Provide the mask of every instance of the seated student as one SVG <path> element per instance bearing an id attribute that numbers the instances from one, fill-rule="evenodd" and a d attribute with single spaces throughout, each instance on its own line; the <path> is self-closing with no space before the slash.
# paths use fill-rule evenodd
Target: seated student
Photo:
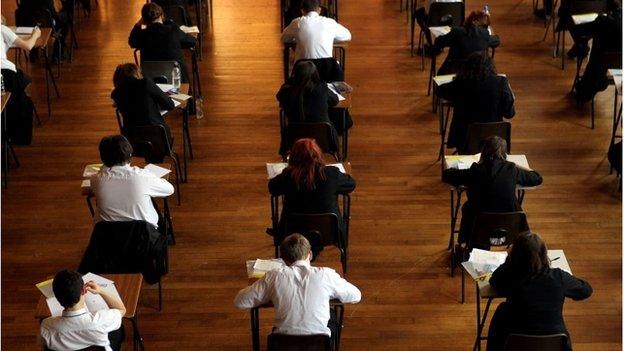
<path id="1" fill-rule="evenodd" d="M 99 147 L 100 156 L 104 165 L 97 174 L 91 178 L 91 188 L 95 195 L 97 206 L 95 214 L 95 221 L 126 221 L 139 220 L 148 222 L 158 229 L 160 219 L 152 198 L 157 197 L 166 197 L 174 194 L 174 187 L 166 180 L 158 177 L 148 170 L 137 167 L 129 166 L 132 154 L 132 146 L 123 135 L 105 136 L 101 141 Z"/>
<path id="2" fill-rule="evenodd" d="M 113 78 L 114 89 L 111 94 L 111 97 L 114 101 L 123 118 L 123 126 L 126 127 L 152 125 L 161 125 L 165 128 L 170 144 L 173 144 L 173 140 L 169 126 L 167 125 L 160 110 L 171 110 L 175 107 L 173 100 L 156 85 L 151 79 L 143 77 L 139 67 L 133 63 L 119 64 L 115 71 Z"/>
<path id="3" fill-rule="evenodd" d="M 282 334 L 301 335 L 324 334 L 330 336 L 341 327 L 334 318 L 330 318 L 330 300 L 337 299 L 344 303 L 358 303 L 361 299 L 361 293 L 359 289 L 348 282 L 332 269 L 328 268 L 312 267 L 310 263 L 312 255 L 310 244 L 306 238 L 299 234 L 292 234 L 284 239 L 280 246 L 281 257 L 287 264 L 281 268 L 267 272 L 265 276 L 246 288 L 239 291 L 234 301 L 236 307 L 242 309 L 250 309 L 271 302 L 275 307 L 275 320 L 273 332 Z"/>
<path id="4" fill-rule="evenodd" d="M 582 300 L 588 298 L 592 293 L 592 288 L 588 283 L 558 268 L 550 268 L 550 262 L 545 244 L 538 234 L 529 233 L 519 237 L 513 244 L 505 263 L 500 266 L 492 275 L 489 281 L 490 285 L 501 295 L 508 299 L 499 305 L 491 321 L 488 336 L 487 351 L 502 351 L 507 338 L 509 334 L 546 335 L 564 333 L 569 335 L 562 316 L 564 301 L 566 297 L 576 300 Z M 572 351 L 571 342 L 566 349 Z"/>
<path id="5" fill-rule="evenodd" d="M 43 21 L 51 15 L 52 25 L 55 31 L 60 33 L 61 37 L 60 39 L 62 47 L 61 49 L 65 47 L 65 38 L 67 38 L 70 27 L 70 19 L 73 14 L 72 1 L 48 0 L 21 0 L 18 7 L 23 16 L 26 16 L 27 24 L 20 23 L 21 19 L 16 19 L 19 25 L 33 25 Z M 54 44 L 54 60 L 62 60 L 62 52 L 58 52 L 58 46 Z"/>
<path id="6" fill-rule="evenodd" d="M 0 49 L 0 56 L 1 72 L 5 90 L 11 93 L 11 97 L 6 106 L 7 112 L 7 132 L 12 143 L 20 145 L 27 145 L 31 143 L 32 137 L 32 128 L 33 106 L 32 101 L 25 90 L 30 83 L 30 79 L 21 69 L 17 69 L 14 63 L 8 60 L 7 55 L 8 48 L 15 47 L 29 51 L 33 48 L 41 34 L 40 28 L 35 27 L 29 39 L 23 39 L 17 36 L 11 29 L 4 25 L 4 17 L 2 17 L 1 33 L 2 35 L 2 49 Z"/>
<path id="7" fill-rule="evenodd" d="M 536 172 L 506 160 L 507 144 L 505 140 L 496 136 L 486 138 L 483 145 L 479 162 L 473 163 L 470 168 L 465 170 L 453 169 L 448 169 L 443 172 L 442 181 L 455 185 L 463 185 L 467 187 L 467 200 L 463 206 L 458 241 L 463 244 L 469 241 L 476 215 L 481 212 L 495 212 L 499 213 L 521 211 L 521 206 L 516 196 L 516 186 L 536 186 L 542 183 L 542 177 Z"/>
<path id="8" fill-rule="evenodd" d="M 468 56 L 467 60 L 463 63 L 459 72 L 453 81 L 437 88 L 437 95 L 454 103 L 453 116 L 450 126 L 447 148 L 462 148 L 464 144 L 468 127 L 471 123 L 482 122 L 498 122 L 506 118 L 511 118 L 515 115 L 514 102 L 514 97 L 507 78 L 503 76 L 498 76 L 494 64 L 485 52 L 476 52 Z"/>
<path id="9" fill-rule="evenodd" d="M 449 47 L 449 51 L 445 61 L 439 69 L 437 74 L 442 75 L 456 73 L 461 67 L 463 61 L 471 54 L 475 52 L 486 52 L 489 47 L 497 47 L 500 43 L 500 38 L 496 35 L 490 35 L 488 28 L 490 25 L 490 16 L 482 11 L 472 11 L 464 23 L 464 26 L 454 26 L 448 34 L 438 37 L 434 43 L 435 49 L 441 50 L 445 47 Z"/>
<path id="10" fill-rule="evenodd" d="M 301 9 L 303 16 L 296 18 L 284 29 L 281 38 L 282 42 L 287 43 L 296 42 L 295 55 L 295 61 L 306 59 L 312 60 L 317 66 L 321 79 L 329 82 L 334 81 L 344 81 L 344 73 L 333 57 L 333 45 L 335 41 L 351 41 L 351 35 L 349 30 L 332 19 L 320 15 L 320 5 L 319 0 L 302 0 L 301 5 Z"/>
<path id="11" fill-rule="evenodd" d="M 591 53 L 583 74 L 578 82 L 576 83 L 574 92 L 577 100 L 583 102 L 591 100 L 599 91 L 603 91 L 608 87 L 607 70 L 614 67 L 608 67 L 608 62 L 606 62 L 606 56 L 607 52 L 622 52 L 622 9 L 619 7 L 607 15 L 597 17 L 595 21 L 591 23 L 591 31 L 593 34 L 593 41 Z M 621 55 L 619 59 L 621 62 Z"/>
<path id="12" fill-rule="evenodd" d="M 278 233 L 273 233 L 276 237 L 275 243 L 279 243 L 284 236 L 283 229 L 285 216 L 291 213 L 335 213 L 338 217 L 341 235 L 345 235 L 342 219 L 338 204 L 338 195 L 352 192 L 355 188 L 355 180 L 350 176 L 341 172 L 338 168 L 324 164 L 322 152 L 314 139 L 299 139 L 292 147 L 287 166 L 282 173 L 269 181 L 269 190 L 272 195 L 285 195 Z M 337 243 L 339 238 L 336 238 Z"/>
<path id="13" fill-rule="evenodd" d="M 107 292 L 93 281 L 84 284 L 81 274 L 75 271 L 63 270 L 56 274 L 53 281 L 53 290 L 56 298 L 64 309 L 62 316 L 50 317 L 42 321 L 40 331 L 43 345 L 51 350 L 59 351 L 84 349 L 90 346 L 103 346 L 107 351 L 120 350 L 124 337 L 124 331 L 121 318 L 126 314 L 126 309 L 123 303 L 118 297 Z M 85 303 L 85 295 L 88 293 L 96 294 L 101 296 L 109 308 L 93 313 L 87 310 Z"/>
<path id="14" fill-rule="evenodd" d="M 196 46 L 197 42 L 192 36 L 183 32 L 178 25 L 169 20 L 165 21 L 162 8 L 158 5 L 154 3 L 148 3 L 142 6 L 141 12 L 142 18 L 136 24 L 132 30 L 129 37 L 129 43 L 130 47 L 141 50 L 141 60 L 146 61 L 177 61 L 181 69 L 183 83 L 189 83 L 189 76 L 182 49 Z M 145 29 L 141 28 L 145 25 Z"/>

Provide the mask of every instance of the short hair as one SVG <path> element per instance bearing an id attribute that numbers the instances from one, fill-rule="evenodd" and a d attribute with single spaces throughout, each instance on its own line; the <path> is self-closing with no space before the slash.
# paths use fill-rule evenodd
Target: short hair
<path id="1" fill-rule="evenodd" d="M 311 246 L 309 242 L 302 234 L 295 233 L 288 236 L 281 242 L 280 247 L 280 253 L 281 257 L 287 264 L 291 264 L 298 260 L 306 259 L 311 250 Z"/>
<path id="2" fill-rule="evenodd" d="M 490 136 L 484 140 L 481 152 L 480 162 L 485 162 L 492 161 L 496 159 L 505 160 L 507 155 L 507 142 L 503 139 L 497 136 Z"/>
<path id="3" fill-rule="evenodd" d="M 81 274 L 75 271 L 71 271 L 66 269 L 57 273 L 53 280 L 53 291 L 57 300 L 65 308 L 70 308 L 80 301 L 80 298 L 82 294 L 84 283 Z"/>
<path id="4" fill-rule="evenodd" d="M 142 20 L 146 23 L 152 23 L 162 16 L 163 16 L 163 9 L 158 4 L 152 2 L 148 3 L 147 3 L 142 7 L 141 12 Z"/>
<path id="5" fill-rule="evenodd" d="M 129 141 L 123 135 L 111 135 L 103 138 L 100 142 L 99 147 L 100 157 L 103 163 L 108 167 L 124 164 L 129 162 L 132 156 L 133 149 Z"/>
<path id="6" fill-rule="evenodd" d="M 308 12 L 317 10 L 320 6 L 320 4 L 319 0 L 303 0 L 301 3 L 301 8 L 304 12 Z"/>
<path id="7" fill-rule="evenodd" d="M 113 76 L 113 84 L 116 89 L 123 85 L 129 79 L 127 78 L 131 78 L 141 79 L 142 77 L 141 71 L 139 67 L 134 63 L 125 63 L 117 66 Z"/>

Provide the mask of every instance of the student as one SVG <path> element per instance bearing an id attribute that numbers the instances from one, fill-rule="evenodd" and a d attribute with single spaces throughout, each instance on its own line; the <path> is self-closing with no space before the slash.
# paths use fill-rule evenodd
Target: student
<path id="1" fill-rule="evenodd" d="M 132 146 L 124 136 L 118 135 L 104 137 L 100 142 L 99 149 L 101 159 L 104 164 L 98 173 L 91 178 L 91 188 L 95 195 L 97 205 L 95 215 L 95 221 L 131 221 L 136 220 L 149 222 L 157 229 L 161 220 L 152 200 L 153 197 L 166 197 L 174 194 L 174 187 L 166 180 L 158 177 L 149 171 L 138 167 L 129 166 L 132 155 Z"/>
<path id="2" fill-rule="evenodd" d="M 28 39 L 23 39 L 17 36 L 11 29 L 4 25 L 4 17 L 2 17 L 1 33 L 2 35 L 2 49 L 0 49 L 0 58 L 1 72 L 5 90 L 11 93 L 11 97 L 6 106 L 7 126 L 7 133 L 13 144 L 24 145 L 29 145 L 32 140 L 32 120 L 34 108 L 32 101 L 25 91 L 32 80 L 20 69 L 17 68 L 7 57 L 7 51 L 12 47 L 16 47 L 28 51 L 32 49 L 41 35 L 40 29 L 36 26 Z"/>
<path id="3" fill-rule="evenodd" d="M 496 290 L 498 294 L 507 298 L 506 302 L 499 305 L 491 321 L 488 336 L 487 351 L 502 351 L 506 340 L 509 334 L 546 335 L 564 333 L 569 335 L 563 319 L 563 305 L 566 297 L 576 300 L 582 300 L 588 298 L 592 293 L 592 288 L 588 283 L 558 268 L 550 268 L 550 262 L 545 244 L 538 234 L 529 233 L 519 237 L 513 244 L 506 261 L 492 275 L 489 281 L 492 288 Z M 571 351 L 571 342 L 566 349 Z"/>
<path id="4" fill-rule="evenodd" d="M 151 125 L 161 125 L 165 128 L 170 144 L 173 145 L 173 140 L 169 126 L 167 125 L 161 112 L 161 110 L 171 111 L 175 106 L 173 100 L 156 85 L 151 79 L 143 77 L 138 66 L 133 63 L 125 63 L 117 66 L 113 78 L 114 89 L 111 94 L 111 97 L 114 101 L 123 118 L 123 126 L 127 127 Z"/>
<path id="5" fill-rule="evenodd" d="M 475 52 L 468 56 L 467 60 L 463 63 L 459 72 L 453 81 L 437 88 L 437 96 L 453 102 L 453 118 L 450 125 L 447 148 L 463 148 L 468 127 L 471 123 L 482 122 L 498 122 L 506 118 L 511 118 L 515 116 L 514 97 L 506 77 L 497 75 L 494 64 L 485 52 Z"/>
<path id="6" fill-rule="evenodd" d="M 447 34 L 437 38 L 434 44 L 436 50 L 441 50 L 445 47 L 449 47 L 449 51 L 446 59 L 438 71 L 437 75 L 442 75 L 456 73 L 460 68 L 462 63 L 470 54 L 478 51 L 485 52 L 491 47 L 497 47 L 500 43 L 499 37 L 495 35 L 491 35 L 488 29 L 490 25 L 490 16 L 482 11 L 472 11 L 464 23 L 464 26 L 456 26 Z"/>
<path id="7" fill-rule="evenodd" d="M 122 317 L 126 314 L 126 309 L 123 303 L 118 297 L 107 292 L 94 282 L 90 281 L 85 284 L 79 272 L 64 270 L 56 274 L 53 281 L 53 290 L 58 302 L 65 308 L 61 316 L 47 318 L 41 322 L 40 331 L 43 345 L 51 350 L 59 351 L 84 349 L 90 346 L 103 346 L 107 351 L 120 350 L 124 337 L 124 332 L 122 324 Z M 85 303 L 85 296 L 88 292 L 101 296 L 109 308 L 93 313 L 87 310 Z"/>
<path id="8" fill-rule="evenodd" d="M 453 169 L 446 169 L 442 175 L 442 180 L 447 183 L 458 186 L 463 185 L 467 187 L 467 201 L 463 206 L 458 240 L 461 245 L 469 241 L 476 215 L 481 212 L 495 212 L 499 213 L 521 211 L 521 206 L 516 196 L 516 186 L 536 186 L 542 183 L 542 177 L 536 172 L 506 160 L 507 142 L 503 139 L 493 135 L 484 141 L 479 162 L 473 163 L 470 168 L 465 170 Z"/>
<path id="9" fill-rule="evenodd" d="M 321 79 L 329 82 L 334 81 L 340 81 L 344 80 L 344 74 L 333 57 L 333 45 L 335 41 L 351 41 L 351 35 L 349 30 L 332 19 L 326 17 L 320 16 L 320 7 L 319 0 L 303 0 L 301 3 L 301 9 L 303 16 L 294 19 L 284 30 L 281 37 L 282 42 L 287 43 L 296 42 L 295 57 L 295 61 L 305 59 L 311 59 L 317 66 Z"/>
<path id="10" fill-rule="evenodd" d="M 40 22 L 45 23 L 47 18 L 50 17 L 55 32 L 59 32 L 61 37 L 56 39 L 61 41 L 61 52 L 59 52 L 57 45 L 54 45 L 54 60 L 62 60 L 62 50 L 65 46 L 65 40 L 68 36 L 70 25 L 70 20 L 73 15 L 72 1 L 48 0 L 20 0 L 18 8 L 21 14 L 20 18 L 16 18 L 17 25 L 21 26 L 34 25 Z M 25 24 L 20 22 L 26 20 Z"/>
<path id="11" fill-rule="evenodd" d="M 328 268 L 312 267 L 310 263 L 312 255 L 310 244 L 306 238 L 299 234 L 292 234 L 284 239 L 280 246 L 281 257 L 287 264 L 281 268 L 267 272 L 265 276 L 250 286 L 240 291 L 235 298 L 234 303 L 237 308 L 248 309 L 272 302 L 275 307 L 275 320 L 273 332 L 281 334 L 298 335 L 324 334 L 329 336 L 335 333 L 341 326 L 336 323 L 335 318 L 330 318 L 330 300 L 337 299 L 344 303 L 358 303 L 361 299 L 361 293 L 359 289 L 348 282 L 332 269 Z"/>
<path id="12" fill-rule="evenodd" d="M 285 216 L 291 213 L 333 213 L 337 215 L 341 231 L 340 235 L 345 236 L 344 226 L 338 204 L 338 195 L 352 192 L 355 188 L 355 180 L 350 176 L 342 173 L 338 168 L 331 166 L 326 166 L 322 157 L 322 152 L 314 139 L 301 139 L 295 142 L 291 150 L 287 166 L 282 173 L 269 181 L 269 190 L 271 194 L 277 196 L 284 195 L 285 197 L 278 233 L 272 233 L 276 236 L 276 243 L 280 243 L 284 236 L 283 229 Z M 337 243 L 340 238 L 336 238 Z"/>
<path id="13" fill-rule="evenodd" d="M 148 3 L 143 6 L 141 11 L 142 17 L 140 21 L 136 23 L 129 36 L 129 43 L 130 47 L 141 50 L 141 61 L 177 61 L 181 69 L 183 83 L 189 83 L 189 76 L 182 49 L 195 47 L 197 43 L 195 39 L 190 35 L 183 32 L 178 25 L 169 20 L 165 21 L 162 8 L 158 5 L 154 3 Z M 145 26 L 144 30 L 141 26 Z"/>

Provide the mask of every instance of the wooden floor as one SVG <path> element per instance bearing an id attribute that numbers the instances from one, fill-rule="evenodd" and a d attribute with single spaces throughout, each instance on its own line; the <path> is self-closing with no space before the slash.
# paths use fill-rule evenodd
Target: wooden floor
<path id="1" fill-rule="evenodd" d="M 409 28 L 396 0 L 340 0 L 340 19 L 354 34 L 347 52 L 347 81 L 355 88 L 352 113 L 355 123 L 350 140 L 350 160 L 358 185 L 352 204 L 350 280 L 363 290 L 362 303 L 347 307 L 342 350 L 470 350 L 475 334 L 474 292 L 469 288 L 466 305 L 460 304 L 460 279 L 448 277 L 446 248 L 449 225 L 449 191 L 440 181 L 440 165 L 436 161 L 438 144 L 437 121 L 426 93 L 427 71 L 420 71 L 420 59 L 409 57 Z M 183 204 L 172 209 L 178 244 L 170 250 L 171 272 L 164 281 L 164 310 L 158 313 L 156 287 L 145 287 L 139 303 L 140 328 L 148 350 L 250 350 L 249 314 L 233 307 L 233 297 L 246 283 L 244 260 L 273 255 L 272 241 L 263 231 L 270 225 L 265 162 L 275 160 L 278 143 L 277 104 L 274 97 L 282 81 L 278 0 L 214 0 L 214 19 L 206 39 L 201 70 L 205 118 L 190 121 L 196 159 L 190 163 L 188 184 L 182 186 Z M 567 96 L 575 70 L 571 60 L 564 72 L 550 54 L 550 41 L 542 42 L 543 24 L 531 15 L 531 0 L 499 0 L 492 4 L 493 24 L 503 43 L 496 53 L 497 69 L 508 76 L 517 99 L 513 130 L 513 152 L 527 154 L 531 166 L 544 175 L 544 185 L 527 194 L 524 205 L 532 229 L 543 236 L 551 248 L 564 249 L 575 275 L 589 280 L 595 293 L 587 302 L 567 301 L 564 314 L 576 350 L 621 350 L 621 220 L 621 198 L 605 157 L 610 137 L 613 88 L 597 96 L 597 129 L 589 129 L 589 106 L 577 109 Z M 2 191 L 2 348 L 8 350 L 37 350 L 38 323 L 33 317 L 39 294 L 34 284 L 64 268 L 76 268 L 90 235 L 92 222 L 78 186 L 84 164 L 98 162 L 97 144 L 102 136 L 118 132 L 109 96 L 115 65 L 132 60 L 132 51 L 127 45 L 128 33 L 138 17 L 142 1 L 100 0 L 90 19 L 83 20 L 78 29 L 79 46 L 73 64 L 64 63 L 59 81 L 62 98 L 53 100 L 53 119 L 35 128 L 33 145 L 17 148 L 22 167 L 10 171 L 9 188 Z M 25 68 L 34 79 L 32 93 L 42 118 L 46 120 L 43 77 L 38 63 Z M 337 251 L 325 250 L 319 264 L 338 267 Z M 272 315 L 262 312 L 262 340 L 268 334 Z M 12 22 L 14 1 L 2 1 L 3 14 Z M 170 123 L 180 141 L 180 117 L 173 117 Z M 468 0 L 468 10 L 481 8 L 481 1 Z"/>

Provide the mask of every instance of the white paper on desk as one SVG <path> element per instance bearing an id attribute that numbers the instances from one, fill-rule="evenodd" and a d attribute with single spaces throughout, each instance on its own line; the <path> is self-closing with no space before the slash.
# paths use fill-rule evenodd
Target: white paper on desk
<path id="1" fill-rule="evenodd" d="M 454 74 L 450 74 L 446 75 L 440 75 L 433 77 L 434 83 L 435 81 L 436 86 L 440 86 L 449 83 L 454 80 L 454 79 L 456 75 Z"/>
<path id="2" fill-rule="evenodd" d="M 432 26 L 434 27 L 429 27 L 429 32 L 430 30 L 433 39 L 447 34 L 450 33 L 451 29 L 451 27 L 449 26 Z"/>
<path id="3" fill-rule="evenodd" d="M 247 260 L 246 263 L 246 267 L 248 278 L 262 278 L 266 273 L 266 271 L 262 271 L 256 270 L 255 271 L 254 266 L 257 260 Z M 280 264 L 280 267 L 285 264 L 283 260 L 280 258 L 276 259 L 264 260 L 265 261 L 272 261 L 276 262 L 275 265 Z"/>
<path id="4" fill-rule="evenodd" d="M 469 169 L 473 163 L 478 162 L 480 158 L 480 153 L 473 155 L 451 155 L 445 156 L 445 162 L 448 168 L 460 169 L 461 170 Z"/>
<path id="5" fill-rule="evenodd" d="M 608 69 L 608 75 L 609 77 L 622 76 L 622 69 Z"/>
<path id="6" fill-rule="evenodd" d="M 346 174 L 346 171 L 343 164 L 339 163 L 336 163 L 332 164 L 327 164 L 327 166 L 332 166 L 338 168 L 341 173 Z"/>
<path id="7" fill-rule="evenodd" d="M 587 14 L 582 14 L 572 15 L 572 19 L 575 25 L 585 24 L 586 23 L 590 23 L 596 20 L 596 18 L 600 15 L 597 13 L 585 13 Z"/>
<path id="8" fill-rule="evenodd" d="M 492 251 L 477 249 L 473 249 L 470 254 L 470 257 L 468 261 L 472 264 L 472 268 L 474 269 L 478 276 L 494 272 L 498 267 L 504 263 L 507 257 L 507 251 Z"/>
<path id="9" fill-rule="evenodd" d="M 286 163 L 266 163 L 266 166 L 268 179 L 271 179 L 282 173 L 282 171 L 289 165 Z"/>
<path id="10" fill-rule="evenodd" d="M 172 100 L 174 104 L 174 109 L 181 105 L 181 102 L 178 101 L 174 99 L 172 99 Z M 161 110 L 160 113 L 163 117 L 165 115 L 170 111 L 166 110 Z"/>
<path id="11" fill-rule="evenodd" d="M 170 173 L 172 171 L 169 169 L 167 169 L 154 164 L 148 164 L 143 168 L 149 171 L 158 177 L 161 178 Z"/>
<path id="12" fill-rule="evenodd" d="M 281 268 L 283 266 L 283 262 L 273 259 L 268 260 L 260 259 L 256 259 L 254 263 L 253 268 L 254 271 L 258 271 L 267 272 L 272 270 Z"/>
<path id="13" fill-rule="evenodd" d="M 335 88 L 332 84 L 333 83 L 327 83 L 328 88 L 335 94 L 338 96 L 338 100 L 341 101 L 345 100 L 344 96 L 341 95 Z"/>
<path id="14" fill-rule="evenodd" d="M 169 97 L 177 101 L 185 101 L 191 98 L 191 96 L 186 94 L 180 93 L 176 94 L 173 94 L 169 95 Z"/>
<path id="15" fill-rule="evenodd" d="M 104 164 L 90 164 L 86 166 L 85 167 L 83 173 L 83 178 L 90 178 L 95 175 L 99 172 L 103 165 Z"/>
<path id="16" fill-rule="evenodd" d="M 34 29 L 34 27 L 18 27 L 15 29 L 15 33 L 19 35 L 31 35 Z"/>
<path id="17" fill-rule="evenodd" d="M 162 91 L 166 93 L 173 90 L 174 89 L 174 85 L 172 84 L 168 84 L 156 83 L 156 84 Z"/>
<path id="18" fill-rule="evenodd" d="M 89 188 L 91 187 L 90 180 L 91 179 L 86 179 L 82 180 L 81 184 L 81 188 Z"/>
<path id="19" fill-rule="evenodd" d="M 185 26 L 184 25 L 180 26 L 180 28 L 184 33 L 189 34 L 199 34 L 200 32 L 198 27 L 196 26 Z"/>

